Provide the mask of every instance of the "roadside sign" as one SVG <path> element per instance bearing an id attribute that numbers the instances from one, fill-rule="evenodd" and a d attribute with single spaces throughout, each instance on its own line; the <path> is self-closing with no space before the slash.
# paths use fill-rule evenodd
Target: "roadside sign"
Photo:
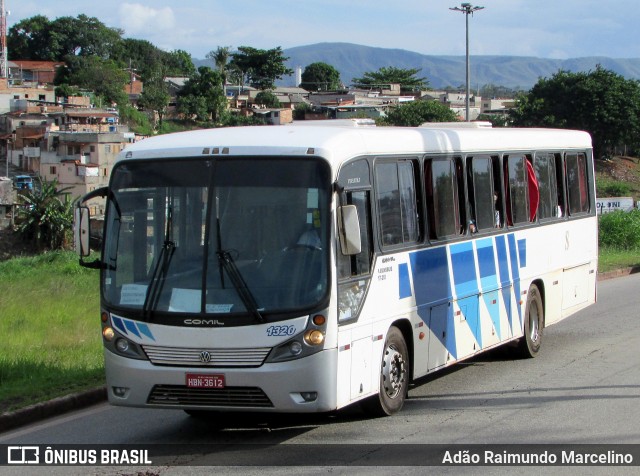
<path id="1" fill-rule="evenodd" d="M 597 214 L 599 215 L 616 211 L 630 211 L 634 209 L 634 203 L 632 197 L 609 197 L 605 198 L 597 198 L 596 200 Z"/>

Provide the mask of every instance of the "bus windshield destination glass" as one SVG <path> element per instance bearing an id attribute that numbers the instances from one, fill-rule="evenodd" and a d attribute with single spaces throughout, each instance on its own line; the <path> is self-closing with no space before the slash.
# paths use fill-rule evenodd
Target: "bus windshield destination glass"
<path id="1" fill-rule="evenodd" d="M 588 133 L 568 130 L 492 128 L 484 124 L 434 124 L 413 128 L 374 127 L 359 120 L 305 121 L 295 125 L 226 128 L 161 135 L 131 144 L 121 152 L 109 175 L 109 186 L 91 191 L 81 199 L 76 210 L 76 238 L 81 264 L 100 269 L 100 317 L 109 403 L 114 405 L 181 409 L 194 416 L 213 411 L 329 412 L 357 403 L 373 415 L 390 415 L 402 409 L 411 381 L 510 342 L 522 357 L 536 357 L 548 327 L 596 302 L 597 224 L 592 144 Z M 99 258 L 88 262 L 90 238 L 95 242 L 99 222 L 103 219 Z"/>

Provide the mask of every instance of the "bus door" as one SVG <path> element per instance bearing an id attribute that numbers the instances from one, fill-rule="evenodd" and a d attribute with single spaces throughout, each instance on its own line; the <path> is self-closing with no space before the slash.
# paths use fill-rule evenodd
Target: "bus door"
<path id="1" fill-rule="evenodd" d="M 586 303 L 591 296 L 595 285 L 595 275 L 592 264 L 584 261 L 583 256 L 590 256 L 594 255 L 594 250 L 589 248 L 595 246 L 595 240 L 584 239 L 590 224 L 587 220 L 568 221 L 572 225 L 566 229 L 564 240 L 564 249 L 566 260 L 563 275 L 563 292 L 562 307 L 563 311 Z M 565 154 L 565 164 L 568 217 L 583 216 L 590 213 L 592 200 L 590 196 L 588 184 L 588 163 L 586 153 Z"/>
<path id="2" fill-rule="evenodd" d="M 338 224 L 339 241 L 336 250 L 338 293 L 338 404 L 342 405 L 369 393 L 374 385 L 373 377 L 378 368 L 377 362 L 372 362 L 372 351 L 371 322 L 364 322 L 360 315 L 369 287 L 372 269 L 373 250 L 372 245 L 371 202 L 371 182 L 369 174 L 369 163 L 364 158 L 350 163 L 342 167 L 338 181 L 338 206 L 352 209 L 357 217 L 360 239 L 350 236 L 351 242 L 359 241 L 359 249 L 345 243 L 347 237 L 343 235 L 345 223 Z M 338 220 L 344 219 L 343 213 L 338 213 Z"/>

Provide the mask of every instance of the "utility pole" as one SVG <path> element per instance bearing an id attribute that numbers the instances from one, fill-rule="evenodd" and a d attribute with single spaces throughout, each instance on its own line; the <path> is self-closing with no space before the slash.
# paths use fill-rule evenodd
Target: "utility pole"
<path id="1" fill-rule="evenodd" d="M 465 14 L 466 24 L 466 96 L 465 101 L 466 117 L 466 121 L 470 122 L 470 111 L 469 107 L 470 93 L 470 67 L 469 44 L 469 15 L 473 15 L 474 12 L 485 8 L 481 6 L 474 6 L 469 3 L 462 3 L 460 7 L 451 7 L 450 10 L 459 11 Z"/>
<path id="2" fill-rule="evenodd" d="M 5 4 L 4 0 L 0 0 L 0 78 L 8 79 L 9 75 L 8 66 L 8 60 L 7 41 L 6 37 L 7 29 L 7 21 L 6 17 L 8 13 L 5 9 Z"/>

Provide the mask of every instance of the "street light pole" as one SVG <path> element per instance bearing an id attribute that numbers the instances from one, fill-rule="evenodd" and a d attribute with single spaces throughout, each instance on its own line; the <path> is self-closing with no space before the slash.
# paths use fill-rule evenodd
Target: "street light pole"
<path id="1" fill-rule="evenodd" d="M 462 12 L 465 16 L 466 22 L 465 21 L 466 31 L 466 96 L 465 101 L 466 117 L 466 121 L 470 122 L 470 108 L 469 104 L 470 92 L 470 68 L 469 45 L 469 15 L 473 15 L 474 12 L 485 8 L 481 6 L 474 6 L 469 3 L 462 3 L 460 7 L 451 7 L 450 10 Z"/>

